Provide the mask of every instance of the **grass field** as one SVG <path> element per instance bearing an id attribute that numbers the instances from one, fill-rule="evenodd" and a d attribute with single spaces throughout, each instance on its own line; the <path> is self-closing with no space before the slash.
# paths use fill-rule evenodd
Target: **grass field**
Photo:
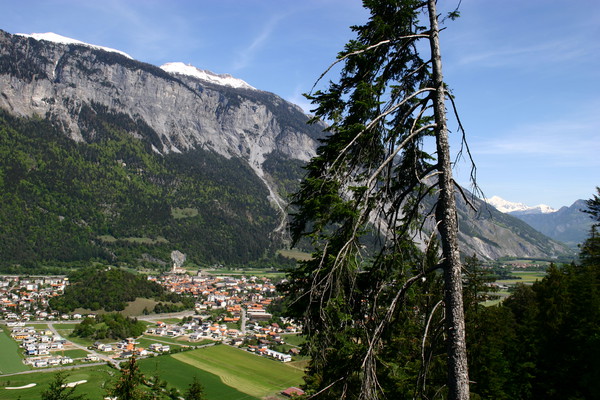
<path id="1" fill-rule="evenodd" d="M 312 255 L 309 253 L 304 252 L 297 250 L 278 250 L 277 253 L 285 257 L 295 259 L 299 261 L 307 261 L 311 259 Z"/>
<path id="2" fill-rule="evenodd" d="M 180 361 L 171 356 L 162 356 L 145 359 L 139 362 L 140 369 L 148 378 L 156 375 L 178 389 L 184 394 L 195 375 L 203 386 L 208 400 L 258 400 L 258 398 L 249 395 L 224 384 L 219 376 L 195 367 L 185 362 Z M 225 359 L 220 361 L 224 363 Z"/>
<path id="3" fill-rule="evenodd" d="M 151 337 L 145 336 L 136 340 L 138 342 L 140 347 L 144 348 L 148 348 L 152 343 L 155 343 L 166 344 L 170 346 L 171 350 L 176 350 L 181 348 L 181 343 L 174 343 L 171 341 L 163 340 L 163 338 L 161 337 Z"/>
<path id="4" fill-rule="evenodd" d="M 173 355 L 172 358 L 211 373 L 220 377 L 223 383 L 251 396 L 260 398 L 277 393 L 287 387 L 301 385 L 303 372 L 296 368 L 287 365 L 283 363 L 252 354 L 243 350 L 223 345 L 219 345 Z"/>
<path id="5" fill-rule="evenodd" d="M 515 285 L 520 284 L 530 285 L 539 280 L 543 279 L 546 274 L 542 271 L 513 271 L 510 275 L 514 278 L 497 280 L 496 283 L 502 284 L 510 287 Z M 494 293 L 494 295 L 499 296 L 499 298 L 494 300 L 490 300 L 483 303 L 484 306 L 492 306 L 496 305 L 500 303 L 506 298 L 510 296 L 510 292 L 506 288 Z"/>
<path id="6" fill-rule="evenodd" d="M 129 302 L 125 308 L 121 313 L 126 316 L 138 316 L 143 314 L 145 308 L 149 310 L 149 311 L 153 310 L 158 301 L 153 299 L 137 298 L 134 302 Z"/>
<path id="7" fill-rule="evenodd" d="M 282 339 L 287 343 L 298 347 L 302 345 L 305 341 L 305 337 L 301 335 L 297 334 L 282 334 Z"/>
<path id="8" fill-rule="evenodd" d="M 6 377 L 0 377 L 0 400 L 12 400 L 20 398 L 22 400 L 39 400 L 41 392 L 48 388 L 49 384 L 54 377 L 55 372 L 38 372 L 34 373 L 18 375 Z M 85 394 L 89 400 L 98 400 L 103 399 L 106 394 L 106 388 L 110 386 L 112 382 L 119 373 L 107 366 L 96 366 L 76 369 L 68 371 L 67 383 L 81 381 L 88 381 L 77 386 L 75 394 Z M 6 387 L 21 387 L 35 382 L 35 387 L 12 390 L 6 389 Z"/>
<path id="9" fill-rule="evenodd" d="M 73 359 L 86 357 L 86 356 L 90 353 L 86 351 L 81 349 L 73 349 L 71 350 L 65 350 L 53 352 L 53 354 L 58 354 L 67 357 L 74 358 Z"/>
<path id="10" fill-rule="evenodd" d="M 0 329 L 0 352 L 1 356 L 0 360 L 0 374 L 4 374 L 25 371 L 29 370 L 30 368 L 22 363 L 21 351 L 17 344 L 9 335 L 6 329 Z"/>

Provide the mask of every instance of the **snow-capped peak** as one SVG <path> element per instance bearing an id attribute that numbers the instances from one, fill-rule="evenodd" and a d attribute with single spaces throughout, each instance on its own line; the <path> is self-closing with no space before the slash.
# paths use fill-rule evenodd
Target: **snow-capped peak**
<path id="1" fill-rule="evenodd" d="M 32 38 L 39 41 L 43 40 L 56 43 L 65 44 L 75 44 L 82 45 L 96 49 L 120 54 L 128 58 L 133 59 L 127 53 L 107 47 L 89 44 L 75 39 L 70 38 L 50 32 L 45 33 L 37 33 L 27 34 L 17 33 L 16 35 Z"/>
<path id="2" fill-rule="evenodd" d="M 235 78 L 228 74 L 216 74 L 206 70 L 202 70 L 191 65 L 180 62 L 165 63 L 160 68 L 169 73 L 181 74 L 194 77 L 205 81 L 224 86 L 229 86 L 235 88 L 256 89 L 244 81 L 240 79 Z"/>
<path id="3" fill-rule="evenodd" d="M 497 196 L 492 197 L 485 200 L 487 203 L 495 207 L 498 211 L 505 213 L 519 212 L 536 213 L 540 213 L 544 214 L 548 213 L 552 213 L 557 211 L 549 206 L 541 204 L 534 206 L 528 206 L 522 203 L 511 202 L 503 199 Z"/>

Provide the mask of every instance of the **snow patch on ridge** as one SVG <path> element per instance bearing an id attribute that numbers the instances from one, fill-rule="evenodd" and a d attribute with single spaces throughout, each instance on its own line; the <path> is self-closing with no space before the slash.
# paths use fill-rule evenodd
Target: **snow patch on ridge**
<path id="1" fill-rule="evenodd" d="M 89 44 L 75 39 L 70 38 L 50 32 L 45 33 L 36 33 L 28 34 L 16 33 L 15 35 L 32 38 L 39 41 L 43 40 L 56 43 L 65 44 L 72 44 L 83 45 L 92 48 L 109 52 L 112 52 L 120 54 L 130 59 L 134 59 L 130 56 L 124 52 L 107 47 Z"/>
<path id="2" fill-rule="evenodd" d="M 542 204 L 535 206 L 528 206 L 522 203 L 511 202 L 503 199 L 498 196 L 494 196 L 485 200 L 487 203 L 495 207 L 499 211 L 505 213 L 518 212 L 539 213 L 543 214 L 552 213 L 557 211 L 549 206 Z"/>
<path id="3" fill-rule="evenodd" d="M 206 70 L 202 70 L 191 65 L 180 62 L 165 63 L 160 68 L 166 72 L 185 75 L 193 77 L 212 83 L 224 86 L 229 86 L 235 88 L 256 89 L 244 81 L 240 79 L 235 78 L 228 74 L 216 74 Z"/>

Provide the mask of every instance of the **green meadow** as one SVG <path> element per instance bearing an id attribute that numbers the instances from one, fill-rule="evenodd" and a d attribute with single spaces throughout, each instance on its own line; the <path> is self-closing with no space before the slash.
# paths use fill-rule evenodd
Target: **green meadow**
<path id="1" fill-rule="evenodd" d="M 223 383 L 220 377 L 216 375 L 198 368 L 185 362 L 178 360 L 172 356 L 162 356 L 158 357 L 144 359 L 139 361 L 140 369 L 148 378 L 157 375 L 163 380 L 167 381 L 171 387 L 172 386 L 184 393 L 192 382 L 195 375 L 203 386 L 208 400 L 258 400 L 258 398 L 251 396 Z M 225 362 L 225 359 L 219 362 Z M 191 353 L 187 351 L 185 354 Z"/>
<path id="2" fill-rule="evenodd" d="M 20 398 L 22 400 L 39 400 L 41 392 L 48 388 L 50 383 L 54 377 L 55 372 L 37 372 L 24 374 L 0 377 L 0 400 L 12 400 Z M 106 394 L 106 390 L 118 375 L 117 371 L 107 366 L 99 366 L 80 368 L 67 371 L 67 383 L 86 381 L 76 386 L 75 394 L 85 394 L 89 400 L 102 400 Z M 7 387 L 16 388 L 26 387 L 21 389 L 7 389 Z M 35 386 L 27 387 L 27 386 L 35 383 Z"/>
<path id="3" fill-rule="evenodd" d="M 509 287 L 513 287 L 518 284 L 532 285 L 534 283 L 539 280 L 542 280 L 546 274 L 544 271 L 511 271 L 511 278 L 498 280 L 495 282 Z M 489 300 L 483 303 L 483 305 L 488 306 L 494 306 L 499 304 L 506 298 L 510 296 L 510 290 L 502 289 L 497 292 L 492 293 L 499 298 L 493 300 Z"/>
<path id="4" fill-rule="evenodd" d="M 23 364 L 21 356 L 22 352 L 15 341 L 10 337 L 8 331 L 5 329 L 0 329 L 0 352 L 1 356 L 0 360 L 0 374 L 6 374 L 30 370 L 30 367 Z"/>
<path id="5" fill-rule="evenodd" d="M 291 386 L 299 386 L 302 382 L 303 373 L 301 370 L 277 361 L 271 360 L 233 347 L 222 345 L 218 345 L 192 351 L 175 354 L 171 357 L 177 360 L 189 365 L 220 377 L 223 383 L 248 395 L 259 398 L 275 394 Z"/>

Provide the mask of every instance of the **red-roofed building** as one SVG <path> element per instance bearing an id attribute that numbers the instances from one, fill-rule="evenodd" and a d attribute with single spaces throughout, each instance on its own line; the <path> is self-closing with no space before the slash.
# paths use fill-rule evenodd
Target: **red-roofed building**
<path id="1" fill-rule="evenodd" d="M 281 392 L 284 396 L 291 397 L 300 396 L 305 394 L 305 392 L 303 390 L 296 387 L 290 387 Z"/>

